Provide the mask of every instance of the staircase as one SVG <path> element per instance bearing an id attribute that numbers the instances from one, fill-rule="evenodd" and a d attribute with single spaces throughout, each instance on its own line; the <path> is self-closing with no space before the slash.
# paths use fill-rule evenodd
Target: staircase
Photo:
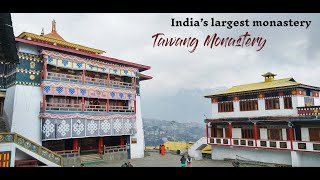
<path id="1" fill-rule="evenodd" d="M 207 145 L 207 138 L 205 137 L 200 138 L 197 142 L 196 142 L 192 145 L 188 151 L 188 154 L 192 157 L 196 159 L 194 160 L 201 160 L 202 158 L 202 149 L 204 149 Z"/>
<path id="2" fill-rule="evenodd" d="M 80 156 L 81 160 L 81 163 L 84 164 L 99 163 L 104 163 L 104 161 L 99 154 L 91 154 L 87 155 L 82 155 Z"/>
<path id="3" fill-rule="evenodd" d="M 0 149 L 2 147 L 6 149 L 10 149 L 11 154 L 11 158 L 15 159 L 16 149 L 18 149 L 24 153 L 51 167 L 59 167 L 63 166 L 64 161 L 62 156 L 28 139 L 16 133 L 0 133 Z M 12 167 L 15 164 L 11 164 Z"/>

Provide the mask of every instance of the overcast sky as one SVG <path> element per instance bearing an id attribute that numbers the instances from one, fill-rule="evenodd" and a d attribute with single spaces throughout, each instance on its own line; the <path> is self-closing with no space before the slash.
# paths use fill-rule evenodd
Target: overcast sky
<path id="1" fill-rule="evenodd" d="M 43 26 L 45 33 L 51 32 L 51 20 L 56 19 L 58 33 L 67 41 L 99 49 L 105 50 L 107 56 L 151 66 L 153 68 L 143 73 L 154 77 L 149 81 L 142 81 L 141 86 L 142 109 L 143 117 L 150 118 L 184 121 L 194 121 L 203 122 L 203 113 L 210 117 L 210 101 L 199 96 L 202 102 L 206 102 L 207 109 L 203 112 L 199 112 L 192 101 L 188 102 L 189 97 L 184 97 L 186 103 L 181 103 L 181 93 L 185 91 L 191 92 L 193 91 L 200 92 L 218 87 L 230 87 L 234 85 L 263 81 L 261 75 L 269 71 L 277 74 L 277 78 L 293 77 L 299 82 L 316 86 L 320 86 L 319 76 L 320 68 L 320 38 L 319 34 L 320 24 L 320 14 L 70 14 L 12 14 L 14 30 L 16 36 L 25 31 L 33 33 L 40 34 Z M 231 29 L 224 27 L 171 27 L 171 19 L 184 20 L 188 17 L 198 21 L 200 18 L 220 20 L 295 20 L 312 21 L 310 28 L 302 27 L 235 27 Z M 216 33 L 221 37 L 237 37 L 247 32 L 254 36 L 261 36 L 268 40 L 265 46 L 261 51 L 256 51 L 257 48 L 223 47 L 218 47 L 211 49 L 202 45 L 206 36 Z M 153 41 L 152 36 L 157 33 L 163 33 L 168 37 L 195 37 L 199 39 L 199 45 L 194 53 L 189 53 L 190 48 L 184 47 L 152 47 Z M 169 110 L 163 100 L 169 97 L 172 101 Z M 192 115 L 183 112 L 184 109 L 191 111 Z"/>

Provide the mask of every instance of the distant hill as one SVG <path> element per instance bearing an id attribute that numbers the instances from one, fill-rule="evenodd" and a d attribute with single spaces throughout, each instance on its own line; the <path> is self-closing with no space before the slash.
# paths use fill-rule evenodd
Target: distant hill
<path id="1" fill-rule="evenodd" d="M 205 95 L 220 91 L 227 89 L 226 87 L 220 87 L 212 89 L 183 89 L 181 90 L 173 96 L 160 96 L 162 97 L 155 96 L 151 96 L 145 95 L 142 100 L 142 117 L 147 118 L 153 119 L 154 118 L 158 119 L 173 120 L 179 122 L 196 122 L 203 123 L 204 115 L 210 118 L 211 114 L 211 104 L 210 99 L 204 98 L 204 94 Z"/>
<path id="2" fill-rule="evenodd" d="M 174 121 L 170 121 L 153 119 L 145 119 L 144 117 L 143 121 L 145 138 L 145 145 L 148 146 L 158 146 L 158 145 L 167 141 L 185 141 L 190 142 L 188 141 L 194 142 L 198 140 L 200 138 L 205 136 L 205 124 L 203 123 L 191 122 L 182 123 Z"/>

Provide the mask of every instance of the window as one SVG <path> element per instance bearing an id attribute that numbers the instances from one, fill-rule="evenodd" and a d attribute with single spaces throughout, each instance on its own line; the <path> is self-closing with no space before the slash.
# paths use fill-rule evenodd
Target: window
<path id="1" fill-rule="evenodd" d="M 258 110 L 258 101 L 256 100 L 249 100 L 247 101 L 240 101 L 240 111 L 253 111 Z"/>
<path id="2" fill-rule="evenodd" d="M 284 109 L 293 109 L 292 104 L 292 98 L 290 97 L 285 97 L 283 98 L 284 100 Z"/>
<path id="3" fill-rule="evenodd" d="M 233 106 L 233 102 L 225 102 L 223 103 L 218 103 L 218 112 L 233 112 L 234 110 Z"/>
<path id="4" fill-rule="evenodd" d="M 211 137 L 215 137 L 222 138 L 223 136 L 223 129 L 222 128 L 212 127 L 211 128 Z"/>
<path id="5" fill-rule="evenodd" d="M 283 140 L 282 135 L 282 129 L 268 129 L 267 131 L 268 135 L 268 139 L 273 140 Z"/>
<path id="6" fill-rule="evenodd" d="M 248 128 L 242 128 L 241 131 L 241 137 L 245 139 L 252 139 L 256 138 L 254 136 L 254 129 Z M 260 139 L 260 131 L 261 130 L 257 129 L 257 139 Z"/>
<path id="7" fill-rule="evenodd" d="M 265 99 L 265 109 L 268 110 L 276 109 L 280 109 L 279 100 L 279 98 L 274 98 L 270 99 Z"/>
<path id="8" fill-rule="evenodd" d="M 312 97 L 304 97 L 305 105 L 306 106 L 314 106 L 314 98 Z"/>
<path id="9" fill-rule="evenodd" d="M 320 141 L 320 128 L 309 128 L 309 133 L 310 141 Z"/>

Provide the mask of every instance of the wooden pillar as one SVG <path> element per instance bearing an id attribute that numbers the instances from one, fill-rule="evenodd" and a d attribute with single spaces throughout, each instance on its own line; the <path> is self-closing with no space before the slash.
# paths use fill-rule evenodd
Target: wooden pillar
<path id="1" fill-rule="evenodd" d="M 107 74 L 107 82 L 109 88 L 110 86 L 110 74 Z"/>
<path id="2" fill-rule="evenodd" d="M 125 142 L 124 144 L 124 136 L 120 136 L 120 146 L 124 146 Z"/>
<path id="3" fill-rule="evenodd" d="M 82 112 L 84 112 L 84 105 L 85 101 L 84 103 L 84 97 L 82 97 L 81 101 L 82 99 L 81 103 L 82 107 Z"/>
<path id="4" fill-rule="evenodd" d="M 134 82 L 134 90 L 136 90 L 136 78 L 133 78 Z"/>
<path id="5" fill-rule="evenodd" d="M 293 128 L 291 127 L 289 127 L 289 138 L 291 146 L 291 150 L 293 150 Z"/>
<path id="6" fill-rule="evenodd" d="M 255 146 L 257 146 L 258 132 L 257 125 L 255 121 L 254 124 L 253 129 L 254 127 L 253 131 L 254 129 L 254 132 Z"/>
<path id="7" fill-rule="evenodd" d="M 73 150 L 78 150 L 79 146 L 78 141 L 78 139 L 73 139 Z"/>
<path id="8" fill-rule="evenodd" d="M 232 143 L 232 124 L 233 123 L 229 122 L 229 134 L 230 138 L 229 136 L 230 140 L 230 146 Z"/>
<path id="9" fill-rule="evenodd" d="M 46 95 L 43 95 L 43 113 L 46 109 Z"/>
<path id="10" fill-rule="evenodd" d="M 103 141 L 103 137 L 99 137 L 98 141 L 98 145 L 99 153 L 102 154 L 103 152 L 103 145 L 104 147 Z"/>
<path id="11" fill-rule="evenodd" d="M 208 140 L 209 136 L 207 135 L 209 135 L 208 130 L 208 123 L 206 123 L 206 133 L 207 145 L 209 143 Z"/>
<path id="12" fill-rule="evenodd" d="M 136 114 L 136 100 L 134 100 L 134 111 Z"/>
<path id="13" fill-rule="evenodd" d="M 109 99 L 107 99 L 106 108 L 106 112 L 109 112 Z"/>
<path id="14" fill-rule="evenodd" d="M 44 58 L 43 71 L 43 80 L 46 80 L 47 78 L 47 62 L 46 58 Z"/>
<path id="15" fill-rule="evenodd" d="M 85 70 L 82 70 L 82 84 L 84 84 L 85 80 Z"/>

